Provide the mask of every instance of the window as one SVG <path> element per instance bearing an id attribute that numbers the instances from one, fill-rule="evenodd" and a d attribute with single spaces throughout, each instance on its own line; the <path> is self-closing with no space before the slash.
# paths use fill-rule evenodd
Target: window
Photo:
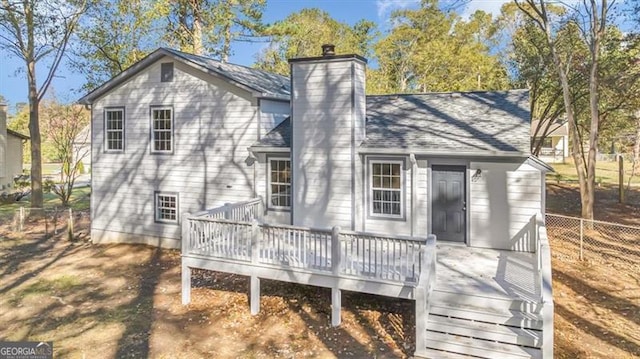
<path id="1" fill-rule="evenodd" d="M 541 148 L 553 148 L 552 139 L 552 137 L 546 136 L 548 137 L 540 138 L 542 137 L 537 137 L 535 138 L 536 144 L 541 142 L 542 140 L 542 144 Z"/>
<path id="2" fill-rule="evenodd" d="M 273 208 L 290 208 L 291 204 L 291 176 L 290 159 L 270 159 L 269 164 L 269 170 L 270 174 L 269 181 L 269 206 Z"/>
<path id="3" fill-rule="evenodd" d="M 120 152 L 124 150 L 124 109 L 120 108 L 118 109 L 106 109 L 104 114 L 105 128 L 105 150 L 107 151 Z"/>
<path id="4" fill-rule="evenodd" d="M 155 108 L 152 108 L 152 152 L 159 153 L 171 153 L 173 149 L 173 117 L 172 113 L 173 111 L 171 107 L 159 107 Z"/>
<path id="5" fill-rule="evenodd" d="M 398 161 L 370 161 L 370 168 L 371 206 L 370 211 L 372 216 L 397 217 L 403 216 L 403 185 L 402 162 Z"/>
<path id="6" fill-rule="evenodd" d="M 162 63 L 161 66 L 161 82 L 171 82 L 173 81 L 174 67 L 172 62 L 168 63 Z"/>
<path id="7" fill-rule="evenodd" d="M 178 198 L 177 194 L 155 192 L 155 222 L 172 223 L 178 223 Z"/>

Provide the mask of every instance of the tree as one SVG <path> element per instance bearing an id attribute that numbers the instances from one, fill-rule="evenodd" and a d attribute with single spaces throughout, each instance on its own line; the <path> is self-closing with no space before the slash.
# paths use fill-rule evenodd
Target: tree
<path id="1" fill-rule="evenodd" d="M 423 0 L 419 9 L 408 9 L 397 11 L 392 14 L 392 21 L 395 25 L 392 29 L 375 47 L 382 83 L 380 87 L 383 92 L 417 92 L 440 91 L 487 90 L 505 89 L 508 85 L 506 70 L 497 56 L 490 52 L 495 43 L 496 26 L 490 14 L 478 11 L 470 16 L 469 20 L 464 20 L 452 10 L 443 10 L 437 0 Z"/>
<path id="2" fill-rule="evenodd" d="M 231 44 L 235 41 L 247 41 L 251 38 L 260 35 L 263 29 L 262 14 L 267 0 L 163 0 L 164 11 L 167 21 L 166 32 L 164 37 L 167 42 L 177 46 L 183 51 L 194 53 L 200 55 L 206 54 L 215 56 L 226 62 L 231 54 Z"/>
<path id="3" fill-rule="evenodd" d="M 47 119 L 49 124 L 47 134 L 54 150 L 55 159 L 61 163 L 61 184 L 48 183 L 46 187 L 59 197 L 64 205 L 68 205 L 71 194 L 76 180 L 82 173 L 82 161 L 88 156 L 90 156 L 90 150 L 84 146 L 75 146 L 76 142 L 85 143 L 89 141 L 90 131 L 83 131 L 90 122 L 90 112 L 79 105 L 61 105 L 57 103 L 52 103 L 47 114 Z"/>
<path id="4" fill-rule="evenodd" d="M 355 53 L 367 57 L 370 53 L 371 44 L 375 34 L 375 24 L 369 21 L 361 20 L 353 26 L 336 21 L 327 12 L 314 8 L 312 9 L 304 9 L 299 12 L 291 14 L 284 20 L 274 23 L 265 30 L 265 34 L 270 37 L 271 43 L 269 47 L 260 53 L 256 63 L 256 67 L 268 71 L 285 75 L 289 74 L 288 58 L 319 56 L 321 45 L 328 43 L 335 44 L 337 53 Z"/>
<path id="5" fill-rule="evenodd" d="M 153 27 L 162 9 L 158 2 L 151 2 L 143 0 L 100 0 L 88 9 L 79 25 L 77 33 L 78 41 L 74 42 L 71 51 L 73 55 L 71 63 L 74 69 L 83 74 L 87 80 L 83 89 L 90 91 L 121 72 L 150 53 L 158 43 Z"/>
<path id="6" fill-rule="evenodd" d="M 563 18 L 555 17 L 548 10 L 547 2 L 543 0 L 515 0 L 516 5 L 526 15 L 543 31 L 562 89 L 564 108 L 568 122 L 570 135 L 574 139 L 571 143 L 571 151 L 578 175 L 581 197 L 582 217 L 590 219 L 594 218 L 594 212 L 596 168 L 596 157 L 598 142 L 600 114 L 599 99 L 600 92 L 599 83 L 600 78 L 599 69 L 601 58 L 601 47 L 608 21 L 609 10 L 614 2 L 590 0 L 584 2 L 581 13 L 576 9 L 571 15 L 581 15 L 574 18 Z M 578 129 L 578 124 L 575 114 L 575 103 L 570 82 L 569 73 L 572 67 L 571 59 L 563 58 L 560 53 L 557 26 L 567 21 L 575 23 L 582 33 L 582 40 L 589 50 L 589 55 L 585 64 L 588 69 L 589 107 L 590 120 L 587 157 L 584 156 L 581 139 Z M 577 22 L 577 18 L 587 19 L 583 22 Z"/>
<path id="7" fill-rule="evenodd" d="M 10 54 L 24 61 L 27 76 L 29 107 L 29 128 L 31 148 L 31 207 L 43 207 L 41 144 L 41 139 L 39 119 L 39 104 L 46 93 L 64 55 L 71 36 L 75 29 L 79 19 L 86 7 L 86 2 L 72 0 L 64 1 L 42 0 L 0 0 L 0 48 L 7 50 Z M 43 62 L 47 62 L 48 67 L 44 81 L 38 87 L 36 66 Z"/>

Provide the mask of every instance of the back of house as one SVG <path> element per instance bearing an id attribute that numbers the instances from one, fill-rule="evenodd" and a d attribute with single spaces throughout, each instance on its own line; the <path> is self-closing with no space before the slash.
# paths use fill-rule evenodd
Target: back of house
<path id="1" fill-rule="evenodd" d="M 550 168 L 530 156 L 530 117 L 527 90 L 370 96 L 364 94 L 366 59 L 356 55 L 335 55 L 291 60 L 291 78 L 171 50 L 161 48 L 80 100 L 92 107 L 92 237 L 94 241 L 133 241 L 177 247 L 180 241 L 180 215 L 259 196 L 267 202 L 267 221 L 323 228 L 337 226 L 351 230 L 419 236 L 434 232 L 440 241 L 462 242 L 468 246 L 533 251 L 531 216 L 544 211 L 544 172 Z"/>

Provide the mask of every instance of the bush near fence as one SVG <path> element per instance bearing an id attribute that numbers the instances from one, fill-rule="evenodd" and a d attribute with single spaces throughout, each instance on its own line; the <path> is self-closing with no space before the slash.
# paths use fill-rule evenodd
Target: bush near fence
<path id="1" fill-rule="evenodd" d="M 569 261 L 588 261 L 613 265 L 629 265 L 631 269 L 640 271 L 640 227 L 630 226 L 615 223 L 591 220 L 554 214 L 546 214 L 546 225 L 548 236 L 554 246 L 552 255 L 560 260 Z"/>

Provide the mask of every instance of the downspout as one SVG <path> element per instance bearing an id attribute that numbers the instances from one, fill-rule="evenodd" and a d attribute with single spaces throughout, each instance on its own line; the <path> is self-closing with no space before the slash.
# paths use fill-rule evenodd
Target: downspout
<path id="1" fill-rule="evenodd" d="M 417 213 L 416 183 L 417 161 L 414 153 L 409 154 L 409 160 L 411 164 L 411 236 L 414 237 L 416 233 L 416 211 Z"/>

